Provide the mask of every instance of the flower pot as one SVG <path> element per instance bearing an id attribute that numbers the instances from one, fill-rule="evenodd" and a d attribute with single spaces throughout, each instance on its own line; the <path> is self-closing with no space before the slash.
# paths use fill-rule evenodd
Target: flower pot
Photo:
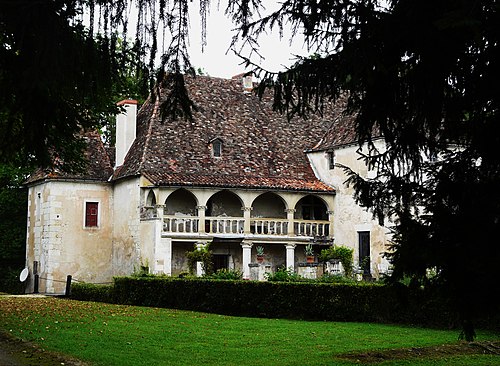
<path id="1" fill-rule="evenodd" d="M 306 256 L 306 262 L 309 263 L 314 263 L 314 256 Z"/>
<path id="2" fill-rule="evenodd" d="M 264 260 L 264 256 L 262 255 L 257 255 L 257 261 L 258 263 L 262 263 Z"/>

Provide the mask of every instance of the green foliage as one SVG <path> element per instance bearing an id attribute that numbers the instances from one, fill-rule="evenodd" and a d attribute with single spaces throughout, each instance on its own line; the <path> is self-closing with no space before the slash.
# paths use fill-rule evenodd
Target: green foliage
<path id="1" fill-rule="evenodd" d="M 58 0 L 54 1 L 2 1 L 0 17 L 0 90 L 0 146 L 0 162 L 7 162 L 18 154 L 35 161 L 40 166 L 52 166 L 56 157 L 58 162 L 64 162 L 57 168 L 76 169 L 83 163 L 81 151 L 83 141 L 78 137 L 82 129 L 94 129 L 108 123 L 118 110 L 116 104 L 118 98 L 144 96 L 147 92 L 150 72 L 143 60 L 141 47 L 133 47 L 120 41 L 126 32 L 119 34 L 119 28 L 124 26 L 123 2 L 108 3 L 101 8 L 103 17 L 98 21 L 102 28 L 94 33 L 92 24 L 90 29 L 85 28 L 82 13 L 87 12 L 93 21 L 96 2 L 83 0 Z M 113 14 L 112 8 L 122 15 Z"/>
<path id="2" fill-rule="evenodd" d="M 209 276 L 213 274 L 213 254 L 210 248 L 210 242 L 205 245 L 197 248 L 196 243 L 192 251 L 187 251 L 186 254 L 190 271 L 193 274 L 196 270 L 196 263 L 201 262 L 204 273 Z"/>
<path id="3" fill-rule="evenodd" d="M 244 274 L 240 271 L 236 270 L 225 269 L 224 267 L 224 269 L 220 269 L 218 270 L 214 273 L 210 275 L 206 275 L 202 277 L 209 279 L 230 280 L 242 280 Z"/>
<path id="4" fill-rule="evenodd" d="M 307 319 L 338 321 L 403 322 L 407 323 L 445 326 L 456 325 L 456 313 L 449 310 L 449 306 L 438 291 L 432 291 L 424 289 L 409 289 L 403 286 L 391 286 L 362 282 L 338 283 L 232 281 L 224 281 L 195 278 L 187 279 L 169 278 L 142 278 L 121 277 L 115 278 L 114 301 L 121 304 L 174 308 L 240 316 Z"/>
<path id="5" fill-rule="evenodd" d="M 24 266 L 2 266 L 0 277 L 0 292 L 3 292 L 11 294 L 24 294 L 26 284 L 21 282 L 19 278 L 21 272 Z"/>
<path id="6" fill-rule="evenodd" d="M 290 268 L 280 267 L 273 273 L 268 273 L 270 272 L 265 273 L 265 277 L 268 281 L 273 282 L 301 282 L 305 280 L 300 276 L 292 269 Z"/>
<path id="7" fill-rule="evenodd" d="M 316 282 L 325 283 L 335 283 L 354 284 L 358 282 L 351 277 L 348 277 L 341 275 L 324 274 L 324 275 L 317 279 Z"/>
<path id="8" fill-rule="evenodd" d="M 304 251 L 306 256 L 313 256 L 314 254 L 314 250 L 312 244 L 308 244 L 307 246 L 306 244 Z"/>
<path id="9" fill-rule="evenodd" d="M 113 285 L 100 285 L 78 282 L 73 282 L 71 286 L 71 298 L 77 300 L 91 301 L 98 302 L 113 302 L 113 292 L 114 288 Z"/>
<path id="10" fill-rule="evenodd" d="M 322 249 L 320 256 L 320 261 L 326 262 L 331 259 L 336 259 L 341 262 L 345 272 L 346 277 L 352 277 L 353 271 L 353 255 L 354 249 L 344 246 L 337 245 L 333 245 L 327 249 Z"/>
<path id="11" fill-rule="evenodd" d="M 263 256 L 264 254 L 264 247 L 262 246 L 257 246 L 256 249 L 256 255 L 259 256 Z"/>
<path id="12" fill-rule="evenodd" d="M 27 189 L 21 185 L 27 175 L 28 168 L 21 168 L 16 164 L 22 164 L 16 159 L 8 163 L 0 163 L 0 268 L 2 268 L 0 275 L 0 291 L 19 293 L 24 292 L 24 284 L 19 283 L 19 275 L 25 264 L 26 226 L 27 200 Z"/>

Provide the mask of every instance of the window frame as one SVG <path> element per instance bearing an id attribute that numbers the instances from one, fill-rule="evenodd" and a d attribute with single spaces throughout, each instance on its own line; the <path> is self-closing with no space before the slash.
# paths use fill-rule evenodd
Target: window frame
<path id="1" fill-rule="evenodd" d="M 83 205 L 83 228 L 86 229 L 97 229 L 101 227 L 101 204 L 100 200 L 96 199 L 85 199 Z M 87 217 L 89 216 L 88 213 L 87 208 L 89 204 L 96 204 L 97 212 L 96 216 L 97 216 L 96 220 L 96 225 L 86 225 L 88 224 Z"/>
<path id="2" fill-rule="evenodd" d="M 220 158 L 222 157 L 222 153 L 223 143 L 221 139 L 217 138 L 213 140 L 212 140 L 211 144 L 212 150 L 212 157 L 216 158 Z M 217 146 L 218 148 L 215 147 Z"/>
<path id="3" fill-rule="evenodd" d="M 327 152 L 327 156 L 328 166 L 329 170 L 333 170 L 335 167 L 335 152 L 332 150 Z"/>

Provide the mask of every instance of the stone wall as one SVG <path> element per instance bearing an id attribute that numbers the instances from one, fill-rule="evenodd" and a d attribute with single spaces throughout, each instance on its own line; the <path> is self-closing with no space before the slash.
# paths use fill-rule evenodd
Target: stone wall
<path id="1" fill-rule="evenodd" d="M 40 292 L 58 293 L 63 292 L 67 275 L 72 275 L 75 280 L 97 283 L 110 281 L 113 273 L 111 264 L 112 246 L 113 198 L 110 185 L 104 184 L 60 181 L 49 181 L 29 187 L 28 195 L 27 264 L 30 271 L 30 278 L 27 292 L 33 291 L 34 267 L 34 262 L 38 262 L 38 273 L 40 277 L 39 288 Z M 98 211 L 99 223 L 97 227 L 85 227 L 85 202 L 98 202 Z"/>

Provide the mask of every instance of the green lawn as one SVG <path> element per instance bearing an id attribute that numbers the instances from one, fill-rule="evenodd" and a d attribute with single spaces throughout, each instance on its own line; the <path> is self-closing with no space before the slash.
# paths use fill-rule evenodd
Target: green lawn
<path id="1" fill-rule="evenodd" d="M 0 301 L 0 328 L 19 338 L 38 343 L 46 349 L 62 352 L 98 365 L 258 365 L 351 365 L 359 362 L 336 359 L 336 355 L 352 352 L 438 345 L 457 342 L 457 331 L 439 330 L 365 323 L 314 322 L 235 317 L 175 310 L 114 305 L 48 298 L 2 297 Z M 451 355 L 446 358 L 409 359 L 381 363 L 377 365 L 483 365 L 500 364 L 500 356 L 469 355 L 456 357 Z M 495 339 L 495 335 L 485 332 L 478 332 L 478 340 Z"/>

